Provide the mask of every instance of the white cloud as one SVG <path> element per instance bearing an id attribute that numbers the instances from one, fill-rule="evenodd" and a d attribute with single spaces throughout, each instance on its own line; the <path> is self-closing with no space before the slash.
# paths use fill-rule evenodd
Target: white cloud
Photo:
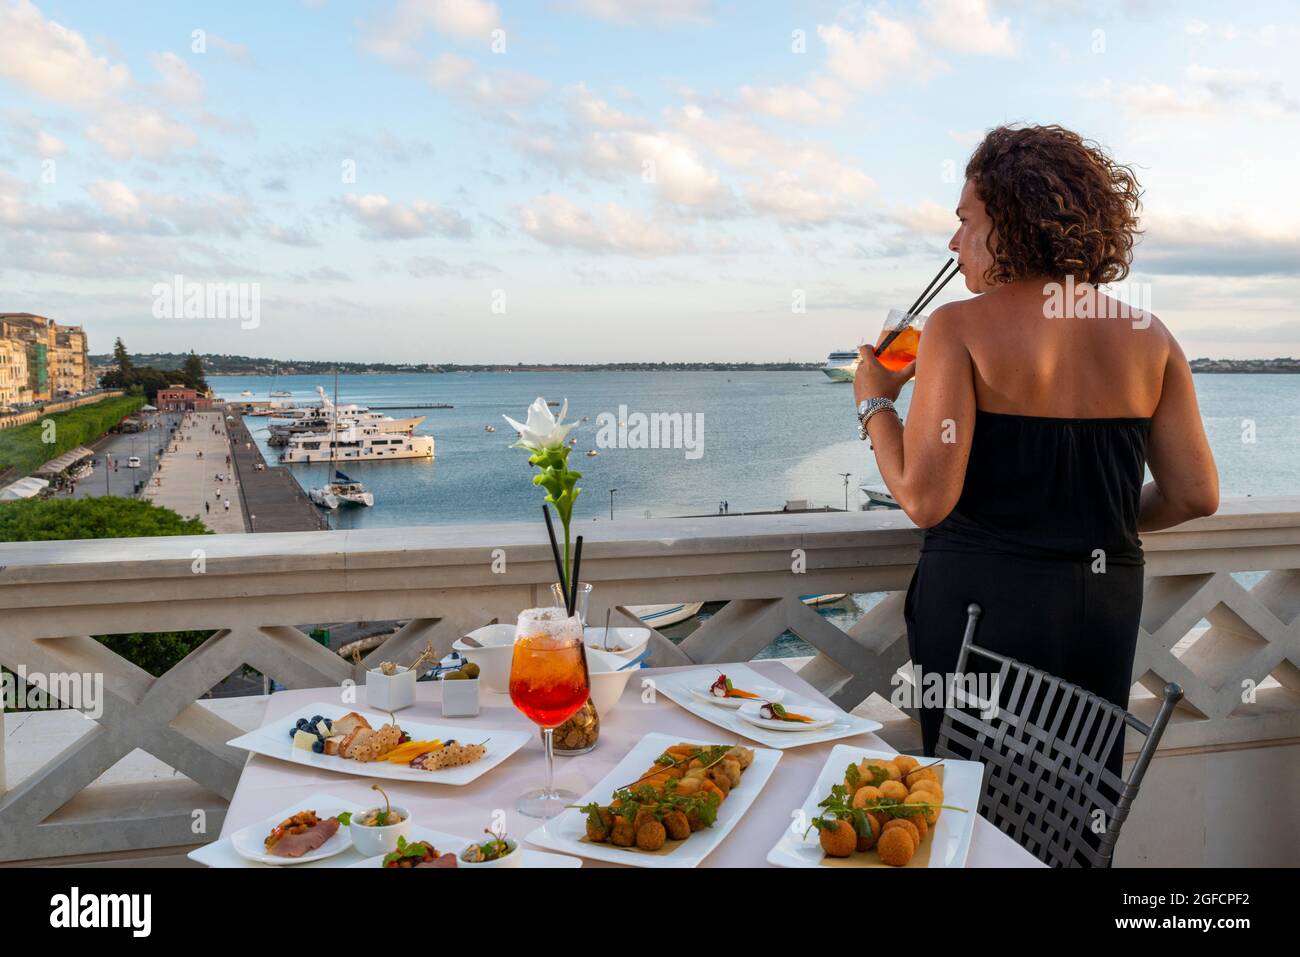
<path id="1" fill-rule="evenodd" d="M 174 53 L 167 52 L 151 55 L 151 62 L 161 77 L 160 94 L 173 102 L 185 105 L 195 105 L 202 101 L 204 93 L 204 86 L 202 78 L 191 66 Z"/>
<path id="2" fill-rule="evenodd" d="M 371 238 L 383 240 L 401 240 L 436 235 L 452 238 L 467 238 L 473 233 L 470 224 L 458 211 L 423 200 L 416 200 L 404 203 L 396 202 L 381 194 L 346 194 L 343 199 L 344 209 L 364 227 L 366 234 Z"/>
<path id="3" fill-rule="evenodd" d="M 706 22 L 712 6 L 711 0 L 573 0 L 573 5 L 583 12 L 602 20 L 621 23 L 668 22 Z"/>
<path id="4" fill-rule="evenodd" d="M 50 158 L 60 156 L 67 152 L 67 145 L 57 137 L 43 130 L 38 130 L 35 136 L 34 147 L 38 155 L 44 158 Z"/>
<path id="5" fill-rule="evenodd" d="M 957 52 L 1006 56 L 1014 55 L 1018 48 L 1011 32 L 1009 18 L 992 21 L 989 0 L 924 0 L 923 32 L 925 36 L 940 46 Z"/>
<path id="6" fill-rule="evenodd" d="M 687 251 L 690 247 L 688 242 L 670 233 L 663 225 L 644 218 L 614 203 L 605 204 L 600 221 L 565 197 L 546 193 L 519 210 L 520 223 L 525 232 L 539 241 L 552 246 L 571 247 L 597 253 L 616 253 L 644 257 L 665 256 Z"/>
<path id="7" fill-rule="evenodd" d="M 895 208 L 891 218 L 900 225 L 913 232 L 922 234 L 950 236 L 956 229 L 958 224 L 954 211 L 930 200 L 925 200 L 913 206 L 900 206 Z"/>
<path id="8" fill-rule="evenodd" d="M 369 52 L 391 62 L 413 66 L 422 59 L 414 47 L 430 29 L 463 40 L 480 39 L 485 46 L 491 39 L 492 31 L 501 28 L 500 14 L 495 4 L 484 0 L 399 0 L 387 17 L 363 31 L 362 45 Z"/>
<path id="9" fill-rule="evenodd" d="M 166 158 L 175 150 L 190 147 L 197 143 L 198 138 L 192 129 L 173 121 L 159 111 L 147 106 L 123 103 L 105 107 L 86 130 L 86 138 L 98 144 L 114 159 L 125 160 L 137 155 L 154 160 Z"/>
<path id="10" fill-rule="evenodd" d="M 95 55 L 82 35 L 42 16 L 41 12 L 28 0 L 17 0 L 0 8 L 0 76 L 13 80 L 32 93 L 59 102 L 81 104 L 97 102 L 113 92 L 124 88 L 130 83 L 130 74 L 125 66 Z"/>
<path id="11" fill-rule="evenodd" d="M 455 54 L 443 53 L 423 66 L 425 77 L 433 87 L 440 90 L 459 93 L 477 104 L 518 106 L 533 103 L 549 90 L 550 83 L 525 73 L 503 70 L 484 71 L 473 61 Z"/>
<path id="12" fill-rule="evenodd" d="M 874 11 L 867 15 L 867 25 L 857 33 L 837 24 L 828 26 L 818 25 L 818 33 L 827 48 L 827 66 L 834 75 L 855 90 L 874 91 L 893 81 L 924 79 L 939 66 L 923 53 L 915 29 L 904 21 L 890 19 Z"/>

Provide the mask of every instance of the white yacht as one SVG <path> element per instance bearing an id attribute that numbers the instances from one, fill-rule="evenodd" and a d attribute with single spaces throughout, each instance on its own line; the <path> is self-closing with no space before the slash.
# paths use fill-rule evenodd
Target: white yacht
<path id="1" fill-rule="evenodd" d="M 336 406 L 326 395 L 322 387 L 318 386 L 319 405 L 285 409 L 283 415 L 277 416 L 290 419 L 290 423 L 269 426 L 269 446 L 282 447 L 287 445 L 291 436 L 298 433 L 328 431 L 336 425 L 341 429 L 353 424 L 388 432 L 411 434 L 427 417 L 419 415 L 398 419 L 371 411 L 365 407 L 353 404 Z"/>
<path id="2" fill-rule="evenodd" d="M 885 489 L 868 487 L 865 483 L 859 486 L 860 490 L 865 497 L 866 501 L 862 506 L 862 510 L 895 509 L 901 508 L 890 492 Z"/>
<path id="3" fill-rule="evenodd" d="M 834 382 L 853 382 L 860 356 L 856 349 L 848 351 L 837 351 L 829 354 L 826 365 L 822 369 L 823 373 Z"/>
<path id="4" fill-rule="evenodd" d="M 304 432 L 291 435 L 279 458 L 282 463 L 340 462 L 422 458 L 432 459 L 434 455 L 434 440 L 432 436 L 391 432 L 354 423 L 325 432 Z"/>
<path id="5" fill-rule="evenodd" d="M 374 503 L 374 496 L 363 484 L 352 479 L 340 471 L 335 470 L 334 480 L 319 488 L 312 488 L 307 492 L 313 504 L 333 510 L 344 504 L 353 504 L 372 507 Z"/>

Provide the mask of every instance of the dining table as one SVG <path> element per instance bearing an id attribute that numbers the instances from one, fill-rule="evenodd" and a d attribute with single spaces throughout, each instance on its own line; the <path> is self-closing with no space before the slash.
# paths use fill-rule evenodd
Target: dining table
<path id="1" fill-rule="evenodd" d="M 539 733 L 528 744 L 469 784 L 457 786 L 396 780 L 379 781 L 394 805 L 409 809 L 414 823 L 471 840 L 502 820 L 509 835 L 522 839 L 542 822 L 514 810 L 518 795 L 543 783 L 546 762 Z M 734 737 L 656 692 L 656 683 L 663 675 L 702 666 L 679 668 L 641 668 L 633 672 L 615 708 L 600 717 L 599 738 L 593 750 L 581 755 L 555 758 L 555 785 L 583 795 L 608 774 L 646 733 L 655 732 L 705 741 Z M 892 754 L 898 752 L 873 732 L 839 740 L 784 749 L 768 783 L 728 836 L 700 865 L 706 867 L 768 867 L 766 858 L 804 802 L 836 743 Z M 225 815 L 221 837 L 226 837 L 314 794 L 329 794 L 367 809 L 383 802 L 371 788 L 376 779 L 312 767 L 251 753 Z M 486 729 L 538 729 L 514 707 L 507 693 L 481 691 L 479 715 L 471 718 L 444 718 L 440 710 L 441 681 L 418 681 L 415 704 L 397 713 L 397 719 L 465 728 L 458 741 L 478 740 Z M 976 815 L 966 867 L 1044 867 L 1039 860 L 984 818 Z M 744 663 L 792 695 L 826 708 L 837 706 L 780 660 L 758 660 Z M 313 702 L 341 701 L 340 687 L 278 691 L 269 697 L 263 724 L 274 724 Z M 365 683 L 349 686 L 356 699 L 343 710 L 367 709 Z M 613 867 L 624 866 L 584 858 L 583 866 Z"/>

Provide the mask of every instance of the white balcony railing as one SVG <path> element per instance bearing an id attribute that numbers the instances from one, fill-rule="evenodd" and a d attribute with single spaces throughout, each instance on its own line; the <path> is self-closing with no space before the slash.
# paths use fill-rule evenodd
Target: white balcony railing
<path id="1" fill-rule="evenodd" d="M 295 627 L 306 622 L 395 619 L 409 622 L 366 660 L 410 660 L 428 640 L 444 652 L 455 638 L 486 622 L 512 621 L 520 608 L 547 603 L 554 566 L 540 524 L 0 544 L 0 665 L 42 673 L 103 673 L 105 713 L 77 740 L 0 796 L 0 861 L 190 845 L 193 796 L 171 805 L 153 798 L 124 814 L 120 797 L 97 802 L 93 781 L 138 747 L 154 755 L 209 794 L 213 814 L 233 792 L 246 756 L 224 744 L 240 730 L 195 701 L 242 664 L 249 664 L 290 688 L 332 685 L 354 676 L 354 668 Z M 917 557 L 920 533 L 897 511 L 592 523 L 585 528 L 583 578 L 594 584 L 590 618 L 603 622 L 606 607 L 686 601 L 726 601 L 727 605 L 679 645 L 655 635 L 652 665 L 749 660 L 789 628 L 817 651 L 799 672 L 846 709 L 876 694 L 889 698 L 892 675 L 908 661 L 901 602 Z M 1229 500 L 1215 516 L 1145 537 L 1147 582 L 1134 682 L 1157 693 L 1167 680 L 1182 684 L 1187 696 L 1161 747 L 1171 753 L 1296 742 L 1300 726 L 1300 498 Z M 166 674 L 156 679 L 88 637 L 95 634 L 210 629 L 212 637 Z M 831 592 L 888 593 L 853 628 L 843 631 L 802 604 L 800 595 Z M 1155 699 L 1139 690 L 1130 705 L 1138 714 L 1151 711 Z M 1234 572 L 1264 572 L 1251 588 L 1237 583 Z"/>

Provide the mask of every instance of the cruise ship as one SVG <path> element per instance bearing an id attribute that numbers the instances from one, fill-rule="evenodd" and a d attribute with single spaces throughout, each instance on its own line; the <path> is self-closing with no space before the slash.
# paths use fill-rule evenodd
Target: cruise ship
<path id="1" fill-rule="evenodd" d="M 326 432 L 308 432 L 291 435 L 288 444 L 280 454 L 280 462 L 288 464 L 322 462 L 334 463 L 396 459 L 433 458 L 435 444 L 432 436 L 407 434 L 363 426 L 358 423 Z"/>
<path id="2" fill-rule="evenodd" d="M 826 365 L 822 369 L 823 373 L 834 382 L 849 382 L 853 381 L 859 359 L 859 355 L 857 350 L 837 351 L 829 354 Z"/>

